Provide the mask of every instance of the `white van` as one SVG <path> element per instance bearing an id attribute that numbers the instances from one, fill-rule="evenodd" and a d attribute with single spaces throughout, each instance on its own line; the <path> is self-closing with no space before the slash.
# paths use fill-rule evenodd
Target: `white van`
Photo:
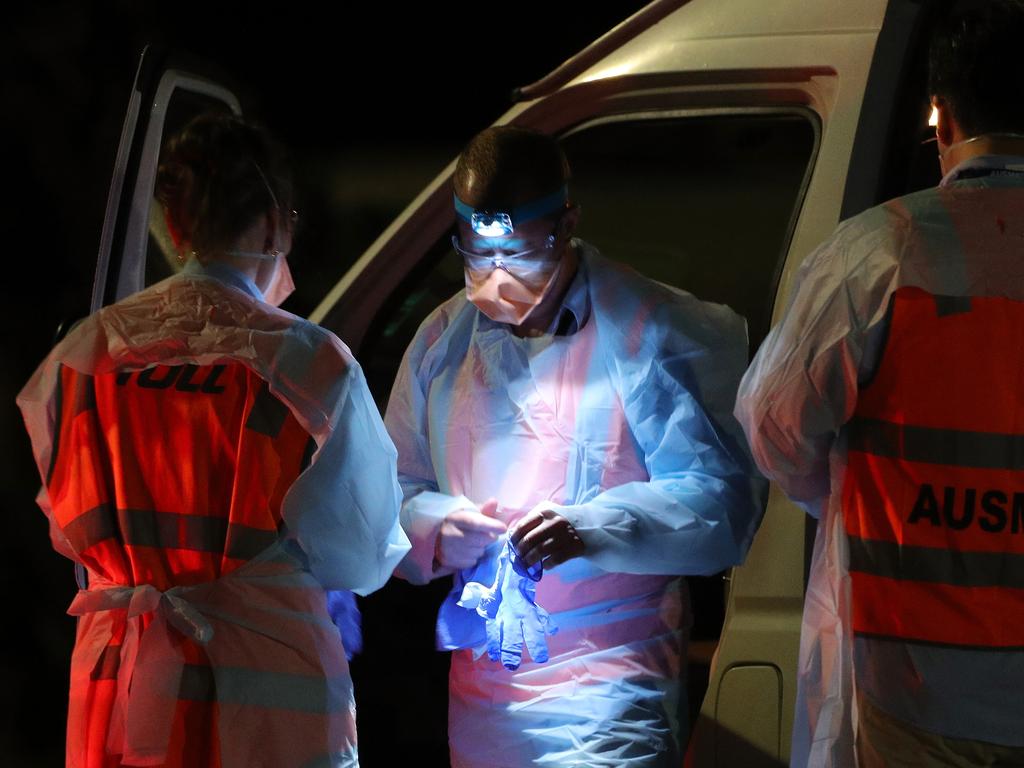
<path id="1" fill-rule="evenodd" d="M 496 121 L 531 127 L 559 136 L 574 170 L 573 194 L 584 209 L 579 234 L 611 258 L 631 264 L 648 276 L 683 288 L 704 299 L 728 304 L 748 319 L 751 355 L 785 305 L 797 265 L 841 220 L 886 199 L 939 181 L 934 148 L 921 143 L 927 136 L 926 43 L 935 5 L 924 0 L 656 0 L 540 81 L 519 89 L 515 105 Z M 689 765 L 753 768 L 787 762 L 793 718 L 799 626 L 814 524 L 773 487 L 763 523 L 745 564 L 717 578 L 691 580 L 698 617 L 690 653 L 690 684 L 695 722 L 687 761 Z M 454 162 L 418 195 L 323 299 L 311 316 L 350 344 L 382 404 L 405 347 L 424 316 L 463 285 L 462 266 L 447 237 L 453 222 L 449 181 Z M 97 267 L 91 308 L 113 302 L 171 273 L 176 263 L 161 251 L 161 216 L 153 217 L 153 183 L 162 139 L 197 111 L 218 103 L 238 113 L 242 107 L 229 90 L 182 67 L 144 54 L 121 137 Z M 427 602 L 431 613 L 440 601 L 404 585 L 389 599 Z M 374 693 L 356 678 L 362 725 L 368 721 L 364 703 Z"/>

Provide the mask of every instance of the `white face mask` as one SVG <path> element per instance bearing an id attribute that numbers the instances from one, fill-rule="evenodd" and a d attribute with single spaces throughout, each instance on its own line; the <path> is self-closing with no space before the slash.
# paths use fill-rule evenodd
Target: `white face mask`
<path id="1" fill-rule="evenodd" d="M 278 307 L 294 292 L 295 286 L 288 261 L 285 256 L 277 257 L 276 268 L 267 286 L 263 291 L 265 300 L 273 306 Z"/>
<path id="2" fill-rule="evenodd" d="M 273 272 L 263 285 L 256 284 L 263 294 L 265 302 L 278 308 L 295 290 L 295 286 L 290 269 L 287 258 L 284 254 L 276 255 L 246 251 L 233 250 L 226 253 L 231 256 L 255 259 L 262 261 L 274 261 Z"/>
<path id="3" fill-rule="evenodd" d="M 467 299 L 492 320 L 517 326 L 526 321 L 549 293 L 561 270 L 563 260 L 558 257 L 525 274 L 525 270 L 512 270 L 501 267 L 491 267 L 489 272 L 474 271 L 465 266 Z"/>
<path id="4" fill-rule="evenodd" d="M 294 292 L 295 286 L 285 254 L 278 250 L 274 250 L 271 254 L 239 251 L 229 252 L 231 255 L 254 258 L 261 260 L 275 260 L 273 272 L 265 285 L 258 285 L 264 296 L 264 300 L 273 306 L 278 307 Z M 258 163 L 252 162 L 260 177 L 276 210 L 282 211 L 279 201 L 264 172 Z M 295 212 L 292 211 L 292 220 L 294 225 Z"/>

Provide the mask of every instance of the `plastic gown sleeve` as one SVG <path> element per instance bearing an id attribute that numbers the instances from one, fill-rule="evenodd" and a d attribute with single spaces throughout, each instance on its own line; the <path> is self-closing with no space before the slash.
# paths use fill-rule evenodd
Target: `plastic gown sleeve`
<path id="1" fill-rule="evenodd" d="M 753 476 L 753 470 L 731 411 L 737 385 L 746 363 L 746 322 L 726 307 L 702 303 L 686 294 L 680 302 L 658 301 L 653 315 L 645 321 L 638 352 L 608 362 L 618 383 L 626 416 L 645 461 L 650 480 L 630 482 L 604 491 L 585 503 L 566 506 L 543 504 L 568 518 L 585 544 L 585 556 L 603 570 L 639 574 L 711 574 L 743 561 L 763 509 L 760 498 L 764 483 Z M 616 331 L 605 326 L 603 335 L 608 338 Z M 625 343 L 611 348 L 629 349 Z"/>
<path id="2" fill-rule="evenodd" d="M 740 385 L 735 414 L 747 436 L 755 460 L 760 469 L 807 512 L 818 518 L 831 492 L 829 454 L 840 428 L 850 419 L 856 406 L 859 384 L 877 362 L 884 335 L 884 323 L 895 265 L 892 255 L 899 251 L 882 219 L 887 213 L 877 208 L 840 227 L 834 235 L 807 258 L 797 275 L 795 291 L 781 323 L 768 334 Z"/>
<path id="3" fill-rule="evenodd" d="M 327 589 L 346 589 L 365 595 L 381 587 L 410 547 L 397 518 L 402 496 L 396 478 L 396 452 L 371 398 L 360 367 L 352 362 L 336 385 L 344 390 L 339 396 L 342 405 L 333 431 L 316 453 L 313 463 L 295 482 L 284 499 L 283 510 L 291 532 L 308 558 L 311 572 Z M 288 516 L 290 508 L 302 513 Z"/>
<path id="4" fill-rule="evenodd" d="M 441 524 L 447 515 L 459 509 L 476 510 L 477 506 L 465 496 L 454 496 L 439 492 L 430 452 L 425 389 L 413 371 L 417 371 L 429 342 L 418 335 L 407 350 L 393 387 L 385 418 L 388 431 L 400 448 L 398 477 L 403 497 L 400 519 L 412 548 L 395 570 L 395 575 L 415 584 L 424 584 L 439 575 L 434 568 L 435 545 Z"/>
<path id="5" fill-rule="evenodd" d="M 415 584 L 423 584 L 438 576 L 448 574 L 449 570 L 444 571 L 434 570 L 435 545 L 441 525 L 447 515 L 461 509 L 476 510 L 477 506 L 464 496 L 453 496 L 429 490 L 414 491 L 420 484 L 408 476 L 400 475 L 399 479 L 406 497 L 401 510 L 401 523 L 412 545 L 409 554 L 400 562 L 395 574 Z"/>
<path id="6" fill-rule="evenodd" d="M 802 623 L 798 687 L 791 750 L 791 766 L 845 766 L 852 760 L 854 736 L 850 713 L 853 679 L 849 620 L 846 538 L 831 482 L 841 482 L 845 453 L 836 443 L 837 435 L 855 409 L 859 388 L 870 376 L 884 342 L 889 295 L 896 286 L 904 227 L 892 219 L 894 212 L 882 207 L 867 212 L 844 224 L 801 265 L 783 321 L 770 332 L 741 383 L 735 413 L 747 434 L 757 465 L 791 498 L 820 520 L 813 554 Z"/>

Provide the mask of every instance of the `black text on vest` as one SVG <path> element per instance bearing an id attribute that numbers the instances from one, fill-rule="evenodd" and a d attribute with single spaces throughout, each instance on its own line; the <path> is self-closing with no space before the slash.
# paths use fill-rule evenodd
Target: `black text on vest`
<path id="1" fill-rule="evenodd" d="M 208 394 L 217 394 L 225 391 L 225 387 L 217 383 L 227 366 L 215 365 L 203 368 L 202 373 L 197 365 L 188 364 L 181 366 L 172 366 L 164 369 L 150 368 L 138 372 L 132 371 L 123 371 L 117 375 L 116 383 L 121 386 L 127 385 L 131 379 L 139 387 L 149 389 L 167 389 L 173 385 L 175 390 L 183 392 L 196 392 Z M 198 373 L 201 380 L 196 380 Z"/>
<path id="2" fill-rule="evenodd" d="M 1024 492 L 1009 493 L 996 489 L 959 488 L 946 486 L 941 489 L 941 502 L 932 485 L 922 484 L 912 510 L 908 518 L 908 523 L 913 524 L 929 523 L 934 526 L 945 526 L 954 530 L 964 530 L 973 525 L 988 533 L 1002 533 L 1009 523 L 1011 533 L 1024 531 Z"/>

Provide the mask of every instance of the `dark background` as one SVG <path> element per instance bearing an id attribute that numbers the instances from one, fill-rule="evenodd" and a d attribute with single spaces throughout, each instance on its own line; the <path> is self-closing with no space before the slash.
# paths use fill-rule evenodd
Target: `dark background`
<path id="1" fill-rule="evenodd" d="M 79 317 L 88 304 L 108 186 L 133 76 L 142 47 L 149 42 L 185 50 L 210 62 L 236 86 L 247 114 L 260 119 L 292 150 L 298 177 L 302 227 L 291 259 L 300 290 L 284 307 L 303 315 L 426 183 L 450 161 L 467 139 L 507 110 L 511 88 L 536 80 L 643 5 L 640 1 L 604 2 L 521 0 L 515 3 L 311 3 L 90 2 L 71 0 L 9 10 L 0 35 L 5 194 L 0 217 L 5 235 L 4 332 L 0 424 L 4 438 L 2 457 L 4 645 L 0 670 L 0 765 L 12 766 L 62 766 L 69 662 L 75 622 L 64 612 L 75 590 L 71 564 L 50 550 L 46 522 L 33 500 L 39 481 L 14 397 L 48 350 L 59 323 Z M 389 583 L 391 600 L 362 600 L 367 650 L 353 662 L 363 765 L 446 765 L 445 656 L 423 651 L 432 644 L 432 618 L 443 584 L 428 590 Z M 382 611 L 408 596 L 409 612 Z"/>

